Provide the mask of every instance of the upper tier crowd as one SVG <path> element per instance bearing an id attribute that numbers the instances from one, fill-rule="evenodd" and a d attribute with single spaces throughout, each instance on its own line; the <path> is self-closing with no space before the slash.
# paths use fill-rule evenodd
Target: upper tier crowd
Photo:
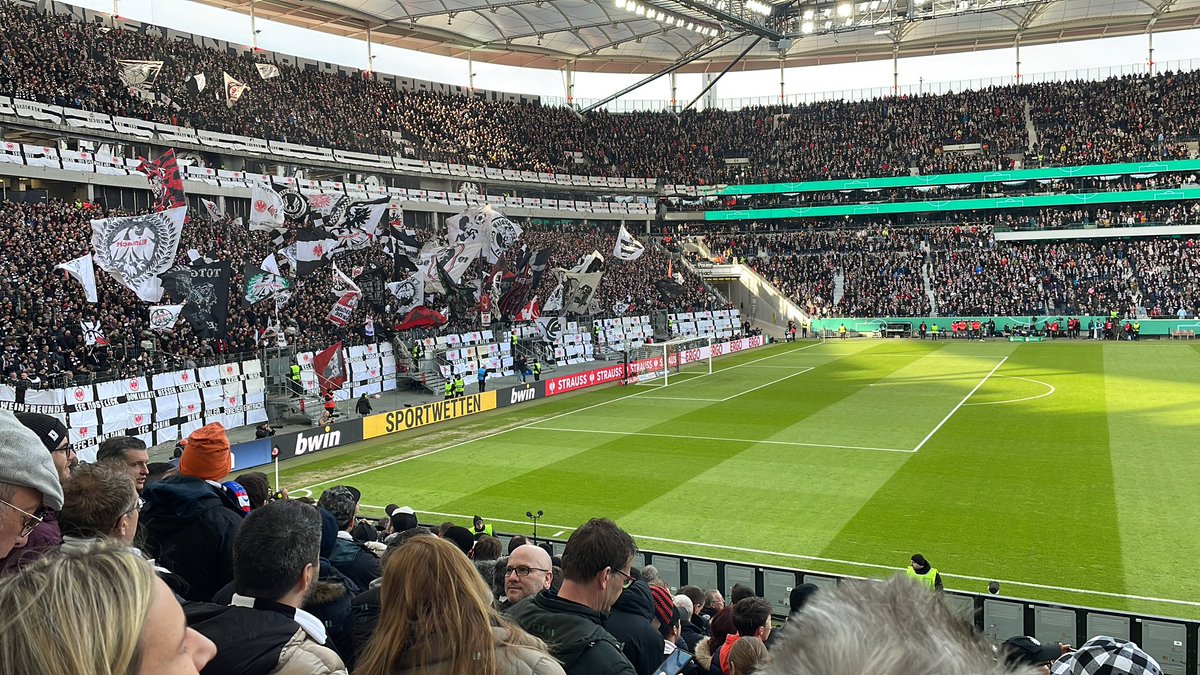
<path id="1" fill-rule="evenodd" d="M 105 440 L 93 465 L 77 463 L 62 422 L 45 414 L 0 412 L 0 657 L 0 672 L 66 675 L 598 675 L 829 675 L 840 672 L 879 675 L 1163 675 L 1159 662 L 1133 642 L 1097 635 L 1077 647 L 1019 636 L 985 638 L 981 623 L 944 602 L 944 576 L 920 553 L 885 581 L 844 580 L 831 589 L 798 583 L 773 604 L 751 587 L 737 582 L 726 589 L 682 585 L 676 591 L 638 549 L 633 537 L 608 518 L 594 518 L 574 528 L 559 555 L 554 544 L 517 535 L 504 542 L 482 516 L 425 528 L 412 508 L 389 503 L 379 521 L 360 517 L 363 492 L 350 485 L 331 485 L 316 500 L 275 491 L 262 471 L 230 476 L 232 460 L 227 432 L 216 422 L 191 433 L 177 461 L 151 464 L 144 445 L 133 436 Z"/>
<path id="2" fill-rule="evenodd" d="M 209 358 L 251 352 L 276 340 L 261 337 L 274 324 L 296 350 L 322 350 L 340 339 L 348 344 L 390 337 L 389 328 L 403 319 L 387 312 L 390 297 L 381 286 L 392 278 L 392 259 L 378 246 L 337 256 L 338 268 L 349 275 L 361 268 L 363 275 L 357 279 L 365 294 L 345 328 L 326 319 L 333 301 L 331 270 L 327 267 L 299 279 L 286 306 L 277 315 L 271 298 L 248 308 L 242 306 L 245 263 L 261 261 L 275 249 L 270 235 L 222 220 L 210 221 L 202 209 L 191 209 L 176 260 L 187 265 L 189 248 L 212 260 L 232 263 L 227 336 L 200 339 L 182 318 L 171 332 L 156 333 L 149 328 L 149 303 L 139 301 L 134 294 L 97 268 L 98 304 L 87 303 L 82 287 L 54 266 L 90 252 L 91 219 L 120 214 L 89 203 L 75 205 L 53 199 L 42 203 L 0 202 L 0 226 L 9 238 L 8 253 L 0 259 L 0 381 L 27 387 L 59 386 L 103 375 L 115 377 L 204 365 Z M 668 277 L 668 252 L 648 245 L 642 258 L 631 263 L 610 259 L 595 298 L 600 315 L 651 313 L 669 307 L 653 282 Z M 598 249 L 607 259 L 614 246 L 616 233 L 591 226 L 528 226 L 521 243 L 533 250 L 551 249 L 550 265 L 536 293 L 544 300 L 557 285 L 549 269 L 573 266 L 580 256 Z M 675 274 L 683 274 L 671 308 L 710 309 L 717 300 L 696 277 L 677 264 Z M 82 322 L 99 322 L 109 346 L 87 345 L 80 329 Z M 444 331 L 477 330 L 477 318 L 452 315 Z M 444 296 L 430 293 L 426 305 L 440 311 L 447 309 Z M 482 275 L 477 262 L 463 277 L 466 283 Z M 377 335 L 368 337 L 364 330 L 368 316 L 372 318 Z M 520 251 L 517 245 L 505 256 L 510 268 Z M 431 227 L 416 230 L 422 240 L 433 237 Z"/>
<path id="3" fill-rule="evenodd" d="M 1011 168 L 1016 157 L 1030 165 L 1102 163 L 1187 157 L 1186 141 L 1200 136 L 1200 113 L 1191 103 L 1200 93 L 1200 74 L 1191 71 L 1093 81 L 994 87 L 979 91 L 862 101 L 683 112 L 591 113 L 581 117 L 566 108 L 424 92 L 402 92 L 369 76 L 330 75 L 281 65 L 281 76 L 262 81 L 254 65 L 261 57 L 220 53 L 197 45 L 42 13 L 34 7 L 0 2 L 0 94 L 82 109 L 240 135 L 386 155 L 412 152 L 424 159 L 534 171 L 658 178 L 668 183 L 703 184 L 902 175 L 915 168 L 924 174 Z M 118 59 L 163 61 L 152 98 L 133 93 L 120 81 Z M 225 72 L 251 87 L 231 108 L 217 94 Z M 200 93 L 189 92 L 186 81 L 198 72 L 205 74 L 209 87 Z M 969 151 L 943 151 L 946 145 L 979 146 Z M 749 164 L 726 164 L 727 158 L 748 158 Z"/>
<path id="4" fill-rule="evenodd" d="M 1194 317 L 1200 313 L 1200 239 L 1189 237 L 1044 241 L 995 241 L 990 223 L 898 227 L 886 222 L 841 229 L 814 229 L 767 233 L 713 234 L 706 237 L 710 250 L 742 259 L 815 317 L 838 316 L 876 317 L 929 315 L 933 295 L 939 316 L 1105 315 L 1116 310 L 1123 316 L 1161 318 Z"/>

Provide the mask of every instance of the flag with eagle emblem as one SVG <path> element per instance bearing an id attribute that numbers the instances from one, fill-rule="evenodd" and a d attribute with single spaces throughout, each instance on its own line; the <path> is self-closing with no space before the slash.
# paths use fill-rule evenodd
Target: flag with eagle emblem
<path id="1" fill-rule="evenodd" d="M 163 294 L 161 275 L 174 264 L 187 209 L 186 205 L 168 210 L 149 214 L 92 220 L 92 242 L 96 264 L 121 284 L 135 292 L 142 301 L 159 302 Z"/>

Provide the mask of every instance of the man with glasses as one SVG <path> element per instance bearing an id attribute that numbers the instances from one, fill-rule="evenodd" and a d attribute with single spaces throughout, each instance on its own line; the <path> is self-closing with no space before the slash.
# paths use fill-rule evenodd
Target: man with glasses
<path id="1" fill-rule="evenodd" d="M 553 656 L 560 661 L 568 675 L 636 675 L 636 671 L 622 652 L 620 643 L 604 628 L 606 616 L 620 595 L 634 580 L 630 573 L 636 548 L 631 537 L 608 519 L 593 519 L 578 528 L 570 537 L 563 555 L 562 571 L 564 579 L 556 597 L 544 591 L 521 601 L 508 612 L 508 616 L 527 631 L 547 642 Z"/>
<path id="2" fill-rule="evenodd" d="M 552 559 L 544 549 L 529 543 L 516 547 L 508 558 L 504 579 L 505 583 L 506 609 L 525 599 L 551 587 L 553 578 Z"/>
<path id="3" fill-rule="evenodd" d="M 25 546 L 30 535 L 41 522 L 44 509 L 61 509 L 63 496 L 54 462 L 45 449 L 37 435 L 21 424 L 11 412 L 0 410 L 0 557 L 9 558 L 14 550 Z"/>
<path id="4" fill-rule="evenodd" d="M 77 456 L 69 441 L 67 427 L 57 418 L 39 413 L 18 412 L 14 415 L 20 423 L 34 433 L 50 456 L 60 485 L 69 479 L 78 462 Z M 4 569 L 18 568 L 33 561 L 43 554 L 56 549 L 62 541 L 56 510 L 46 509 L 39 513 L 40 521 L 28 536 L 25 544 L 19 553 L 4 560 L 2 564 Z"/>

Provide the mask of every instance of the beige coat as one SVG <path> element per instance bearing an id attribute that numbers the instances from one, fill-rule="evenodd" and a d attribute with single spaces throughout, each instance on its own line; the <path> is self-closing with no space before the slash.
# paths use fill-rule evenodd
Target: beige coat
<path id="1" fill-rule="evenodd" d="M 565 675 L 565 671 L 555 659 L 545 652 L 525 647 L 519 647 L 512 649 L 501 647 L 496 651 L 500 658 L 500 672 L 504 675 Z M 395 675 L 462 675 L 451 672 L 449 663 L 442 662 L 422 668 L 410 667 L 395 671 Z M 501 641 L 507 639 L 507 631 L 502 628 L 493 628 L 496 638 Z"/>
<path id="2" fill-rule="evenodd" d="M 332 650 L 313 641 L 301 627 L 282 649 L 276 670 L 272 671 L 272 675 L 348 675 L 348 671 L 339 656 Z"/>

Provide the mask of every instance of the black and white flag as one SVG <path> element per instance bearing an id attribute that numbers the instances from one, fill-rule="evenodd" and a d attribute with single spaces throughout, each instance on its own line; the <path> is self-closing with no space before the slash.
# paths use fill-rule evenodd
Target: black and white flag
<path id="1" fill-rule="evenodd" d="M 411 274 L 406 278 L 399 281 L 387 283 L 387 288 L 394 298 L 392 305 L 393 312 L 402 316 L 407 314 L 413 309 L 424 304 L 425 299 L 424 295 L 425 283 L 424 273 L 419 271 Z"/>
<path id="2" fill-rule="evenodd" d="M 635 261 L 643 255 L 644 251 L 644 244 L 628 232 L 623 223 L 618 233 L 612 256 L 623 261 Z"/>
<path id="3" fill-rule="evenodd" d="M 284 202 L 280 195 L 268 185 L 256 182 L 251 189 L 251 205 L 249 223 L 249 230 L 268 231 L 283 227 L 285 223 L 285 211 Z"/>
<path id="4" fill-rule="evenodd" d="M 231 267 L 228 262 L 209 262 L 201 258 L 193 261 L 189 266 L 175 269 L 163 275 L 163 287 L 172 299 L 183 305 L 182 314 L 198 337 L 224 337 L 226 333 L 227 314 L 229 301 L 229 286 Z"/>
<path id="5" fill-rule="evenodd" d="M 150 328 L 157 332 L 172 331 L 184 306 L 180 304 L 174 305 L 159 305 L 151 306 L 149 316 Z"/>
<path id="6" fill-rule="evenodd" d="M 271 64 L 259 63 L 255 65 L 261 79 L 265 80 L 280 76 L 280 70 L 278 66 Z"/>
<path id="7" fill-rule="evenodd" d="M 485 242 L 489 222 L 492 217 L 488 210 L 490 206 L 484 207 L 474 207 L 446 219 L 447 231 L 447 239 L 451 247 L 462 245 L 468 248 L 473 248 L 476 253 L 482 248 Z"/>
<path id="8" fill-rule="evenodd" d="M 225 99 L 227 107 L 232 108 L 244 93 L 250 89 L 248 85 L 235 79 L 226 72 L 223 72 Z"/>
<path id="9" fill-rule="evenodd" d="M 172 266 L 176 256 L 187 208 L 185 206 L 148 214 L 92 220 L 92 242 L 96 264 L 121 284 L 135 292 L 142 301 L 159 302 L 163 292 L 160 276 Z"/>
<path id="10" fill-rule="evenodd" d="M 496 263 L 506 250 L 517 243 L 523 232 L 521 227 L 488 205 L 483 208 L 488 215 L 487 228 L 485 233 L 486 241 L 483 251 L 485 259 L 490 263 Z"/>
<path id="11" fill-rule="evenodd" d="M 119 78 L 128 87 L 148 92 L 154 85 L 163 67 L 163 61 L 122 60 L 118 60 Z"/>
<path id="12" fill-rule="evenodd" d="M 88 254 L 81 257 L 57 265 L 55 269 L 61 269 L 74 278 L 83 286 L 87 302 L 92 303 L 98 302 L 98 294 L 92 255 Z"/>
<path id="13" fill-rule="evenodd" d="M 193 95 L 197 95 L 203 91 L 206 88 L 207 84 L 206 76 L 201 72 L 190 77 L 186 81 L 187 91 Z"/>
<path id="14" fill-rule="evenodd" d="M 556 316 L 538 317 L 535 321 L 538 331 L 543 343 L 550 344 L 557 344 L 561 336 L 562 331 L 560 318 Z"/>
<path id="15" fill-rule="evenodd" d="M 296 231 L 296 240 L 294 244 L 294 254 L 292 258 L 295 274 L 302 277 L 307 275 L 319 268 L 331 260 L 338 247 L 338 241 L 324 228 L 313 227 Z"/>
<path id="16" fill-rule="evenodd" d="M 265 260 L 263 265 L 247 264 L 244 271 L 245 285 L 242 301 L 242 307 L 249 307 L 274 295 L 276 308 L 282 306 L 290 298 L 292 286 L 290 281 L 278 274 L 278 265 L 274 267 L 274 272 L 266 270 Z M 274 255 L 267 257 L 273 261 Z"/>
<path id="17" fill-rule="evenodd" d="M 562 297 L 563 310 L 568 313 L 579 314 L 586 314 L 590 312 L 590 305 L 602 278 L 602 272 L 583 273 L 567 272 L 563 277 L 561 287 L 563 292 Z"/>
<path id="18" fill-rule="evenodd" d="M 99 321 L 87 322 L 89 321 L 81 321 L 81 327 L 86 346 L 108 346 L 109 344 Z"/>
<path id="19" fill-rule="evenodd" d="M 388 207 L 388 198 L 374 200 L 349 202 L 340 221 L 335 225 L 327 228 L 337 241 L 339 250 L 361 250 L 371 247 L 379 241 L 381 220 Z"/>
<path id="20" fill-rule="evenodd" d="M 216 202 L 204 198 L 200 198 L 200 200 L 205 209 L 210 220 L 217 221 L 223 218 L 224 216 Z"/>

